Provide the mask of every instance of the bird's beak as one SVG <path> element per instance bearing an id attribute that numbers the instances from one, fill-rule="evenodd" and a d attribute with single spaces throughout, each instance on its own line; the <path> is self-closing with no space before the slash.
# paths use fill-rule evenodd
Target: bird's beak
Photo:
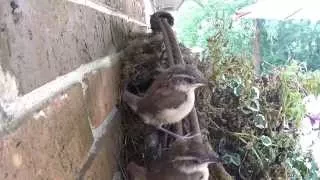
<path id="1" fill-rule="evenodd" d="M 199 87 L 202 86 L 208 86 L 209 82 L 207 79 L 203 78 L 202 78 L 198 80 L 197 84 Z"/>

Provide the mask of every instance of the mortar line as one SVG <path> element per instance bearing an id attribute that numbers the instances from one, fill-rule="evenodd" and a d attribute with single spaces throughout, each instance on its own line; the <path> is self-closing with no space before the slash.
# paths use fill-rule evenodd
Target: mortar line
<path id="1" fill-rule="evenodd" d="M 24 121 L 23 117 L 39 110 L 45 105 L 53 98 L 76 83 L 80 83 L 84 86 L 86 85 L 83 81 L 83 79 L 87 73 L 93 72 L 100 69 L 113 67 L 113 66 L 134 49 L 141 47 L 147 43 L 158 42 L 163 36 L 156 36 L 142 40 L 138 39 L 131 41 L 126 48 L 117 53 L 112 54 L 89 63 L 82 65 L 75 70 L 65 75 L 57 77 L 56 79 L 49 82 L 23 96 L 17 97 L 14 101 L 10 103 L 2 104 L 2 110 L 0 115 L 6 118 L 0 120 L 0 138 L 1 138 L 15 131 Z"/>
<path id="2" fill-rule="evenodd" d="M 94 0 L 68 0 L 68 1 L 73 3 L 82 5 L 88 7 L 89 7 L 98 11 L 104 13 L 108 15 L 117 17 L 124 20 L 128 22 L 130 22 L 134 23 L 138 25 L 147 27 L 148 25 L 145 23 L 135 19 L 119 11 L 108 6 L 104 4 L 99 2 L 95 2 Z"/>
<path id="3" fill-rule="evenodd" d="M 8 134 L 18 128 L 22 122 L 25 115 L 35 112 L 43 106 L 60 93 L 66 90 L 72 86 L 78 83 L 82 84 L 82 88 L 86 88 L 86 84 L 82 81 L 86 76 L 86 75 L 97 70 L 106 68 L 110 68 L 114 66 L 120 59 L 120 57 L 123 52 L 119 52 L 99 59 L 89 63 L 82 65 L 75 70 L 64 75 L 56 77 L 58 78 L 49 82 L 18 98 L 14 101 L 10 103 L 4 105 L 3 109 L 5 113 L 9 118 L 4 120 L 0 125 L 0 138 L 5 135 Z"/>
<path id="4" fill-rule="evenodd" d="M 102 123 L 98 127 L 93 130 L 93 136 L 94 140 L 86 156 L 82 160 L 81 165 L 76 173 L 76 180 L 83 180 L 84 177 L 87 171 L 91 166 L 93 162 L 98 154 L 103 148 L 106 142 L 107 133 L 107 129 L 110 124 L 114 121 L 119 121 L 121 117 L 121 116 L 120 112 L 116 106 L 113 106 L 112 111 L 107 114 Z"/>

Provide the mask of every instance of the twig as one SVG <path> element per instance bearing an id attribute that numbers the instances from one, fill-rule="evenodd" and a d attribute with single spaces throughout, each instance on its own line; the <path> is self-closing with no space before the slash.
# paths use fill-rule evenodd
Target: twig
<path id="1" fill-rule="evenodd" d="M 248 152 L 248 150 L 246 150 L 245 154 L 240 165 L 238 169 L 239 175 L 242 180 L 246 180 L 248 178 L 245 178 L 243 174 L 241 172 L 241 168 L 243 163 L 247 156 Z"/>
<path id="2" fill-rule="evenodd" d="M 171 49 L 172 49 L 173 52 L 170 53 L 176 56 L 173 58 L 175 59 L 174 63 L 177 64 L 185 64 L 184 60 L 183 59 L 182 54 L 175 36 L 173 31 L 166 19 L 162 19 L 160 20 L 160 24 L 161 30 L 163 26 L 168 31 L 165 31 L 166 35 L 165 35 L 164 39 L 168 39 L 165 37 L 168 36 L 170 43 L 169 48 L 170 46 L 169 51 L 167 47 L 168 52 L 169 54 Z M 190 113 L 187 118 L 189 120 L 191 127 L 191 131 L 195 134 L 201 133 L 200 128 L 200 127 L 196 111 L 197 110 L 193 107 L 192 111 Z M 178 129 L 181 129 L 182 128 L 182 124 L 181 122 L 176 125 L 177 127 L 178 125 Z M 202 141 L 202 140 L 201 136 L 197 136 L 197 140 Z M 172 65 L 171 61 L 170 64 Z M 170 61 L 172 60 L 170 59 L 169 59 Z"/>
<path id="3" fill-rule="evenodd" d="M 262 160 L 259 155 L 255 149 L 256 148 L 252 148 L 252 150 L 256 156 L 259 161 L 260 166 L 263 170 L 264 166 Z"/>
<path id="4" fill-rule="evenodd" d="M 158 21 L 160 29 L 163 34 L 164 40 L 166 46 L 166 50 L 168 57 L 168 62 L 170 66 L 173 66 L 175 63 L 180 64 L 178 63 L 184 64 L 181 53 L 181 51 L 178 47 L 177 49 L 178 44 L 174 41 L 170 40 L 173 38 L 175 39 L 175 37 L 171 28 L 171 27 L 168 22 L 167 19 L 163 19 L 159 18 Z M 183 127 L 182 122 L 179 122 L 174 125 L 175 127 L 176 133 L 182 135 L 183 133 Z M 180 53 L 180 56 L 177 57 L 179 58 L 178 62 L 174 60 L 174 56 L 172 55 L 179 53 Z"/>
<path id="5" fill-rule="evenodd" d="M 199 122 L 196 110 L 194 107 L 188 116 L 188 120 L 190 121 L 191 125 L 191 130 L 193 133 L 194 134 L 199 134 L 201 133 L 200 129 Z M 198 136 L 194 137 L 198 140 L 196 141 L 202 141 L 202 137 L 200 136 Z"/>
<path id="6" fill-rule="evenodd" d="M 165 22 L 166 22 L 168 21 L 159 19 L 159 25 L 163 34 L 165 46 L 166 46 L 166 50 L 168 57 L 168 59 L 170 66 L 174 65 L 174 60 L 173 55 L 172 48 L 168 34 L 167 30 L 166 32 Z"/>
<path id="7" fill-rule="evenodd" d="M 174 63 L 177 64 L 185 64 L 184 60 L 183 59 L 182 54 L 177 41 L 173 31 L 166 19 L 162 19 L 163 27 L 164 25 L 165 29 L 167 29 L 168 33 L 167 31 L 168 37 L 169 39 L 171 44 L 173 56 L 174 55 L 177 57 L 174 57 L 175 61 Z"/>
<path id="8" fill-rule="evenodd" d="M 300 8 L 294 11 L 294 12 L 290 14 L 286 17 L 285 16 L 284 20 L 288 20 L 288 19 L 296 14 L 302 10 L 304 8 Z"/>
<path id="9" fill-rule="evenodd" d="M 242 137 L 246 137 L 256 139 L 257 139 L 259 138 L 251 134 L 243 133 L 232 132 L 228 131 L 233 134 L 233 135 L 238 137 L 238 136 Z"/>
<path id="10" fill-rule="evenodd" d="M 185 0 L 181 0 L 181 1 L 175 9 L 177 10 L 181 9 L 180 8 L 183 4 Z"/>
<path id="11" fill-rule="evenodd" d="M 262 169 L 264 166 L 262 160 L 254 147 L 251 148 L 251 149 L 259 161 L 259 165 L 261 166 Z M 248 144 L 248 142 L 242 138 L 240 137 L 238 137 L 243 143 Z"/>

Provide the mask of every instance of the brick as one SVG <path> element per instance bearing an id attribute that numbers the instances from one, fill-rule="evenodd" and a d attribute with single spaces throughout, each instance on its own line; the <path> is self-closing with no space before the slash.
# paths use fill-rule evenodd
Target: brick
<path id="1" fill-rule="evenodd" d="M 112 180 L 113 177 L 118 170 L 119 165 L 120 161 L 120 148 L 122 140 L 120 121 L 112 121 L 107 127 L 107 134 L 105 140 L 103 150 L 102 148 L 92 165 L 88 171 L 86 175 L 85 179 L 90 180 L 103 179 L 108 180 Z"/>
<path id="2" fill-rule="evenodd" d="M 92 128 L 98 128 L 116 103 L 119 95 L 118 91 L 120 79 L 120 62 L 113 67 L 99 70 L 97 72 L 88 74 L 85 79 L 88 86 L 86 93 L 86 99 L 88 110 L 89 115 L 91 122 Z M 112 179 L 114 173 L 118 170 L 118 166 L 120 154 L 119 153 L 121 138 L 120 121 L 114 121 L 108 124 L 107 131 L 107 136 L 104 143 L 105 147 L 101 150 L 94 161 L 92 165 L 86 174 L 85 179 L 91 180 L 100 179 Z"/>
<path id="3" fill-rule="evenodd" d="M 80 164 L 81 160 L 86 154 L 93 140 L 91 131 L 87 116 L 87 112 L 82 90 L 81 86 L 78 84 L 73 86 L 60 95 L 57 96 L 44 107 L 41 109 L 40 113 L 26 117 L 25 122 L 15 132 L 0 140 L 0 179 L 30 179 L 34 180 L 41 179 L 74 179 L 74 173 Z"/>
<path id="4" fill-rule="evenodd" d="M 119 75 L 120 67 L 120 63 L 117 63 L 116 65 L 110 68 L 106 68 L 93 73 L 88 74 L 84 80 L 88 85 L 86 93 L 86 100 L 88 105 L 88 109 L 89 115 L 91 121 L 91 125 L 95 128 L 99 126 L 115 104 L 116 104 L 118 96 L 118 91 L 120 79 Z"/>

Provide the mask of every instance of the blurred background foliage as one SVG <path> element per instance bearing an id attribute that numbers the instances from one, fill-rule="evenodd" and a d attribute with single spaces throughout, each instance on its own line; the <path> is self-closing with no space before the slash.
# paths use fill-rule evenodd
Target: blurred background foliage
<path id="1" fill-rule="evenodd" d="M 320 179 L 320 171 L 314 159 L 314 152 L 302 150 L 298 142 L 301 134 L 300 130 L 301 122 L 306 116 L 306 111 L 304 103 L 304 98 L 309 95 L 319 95 L 320 91 L 320 23 L 314 22 L 293 20 L 289 21 L 260 20 L 260 42 L 261 70 L 257 77 L 254 70 L 253 45 L 256 28 L 255 20 L 242 19 L 236 21 L 232 18 L 237 10 L 254 2 L 253 0 L 198 0 L 203 6 L 193 1 L 186 1 L 177 13 L 175 29 L 179 40 L 189 48 L 200 47 L 202 51 L 202 62 L 212 62 L 212 72 L 211 80 L 215 87 L 211 100 L 205 100 L 200 106 L 211 106 L 207 108 L 214 110 L 215 114 L 223 114 L 217 118 L 208 112 L 206 117 L 211 117 L 213 127 L 210 131 L 212 142 L 225 162 L 228 172 L 240 179 Z"/>
<path id="2" fill-rule="evenodd" d="M 232 18 L 236 11 L 245 6 L 253 3 L 253 0 L 209 0 L 207 1 L 201 1 L 203 8 L 193 1 L 186 1 L 180 9 L 176 18 L 176 27 L 178 38 L 182 42 L 188 47 L 200 47 L 206 49 L 207 45 L 207 40 L 219 31 L 222 25 L 228 41 L 225 49 L 228 53 L 246 55 L 252 57 L 252 43 L 255 31 L 254 20 L 244 19 L 233 21 Z M 266 63 L 277 65 L 286 65 L 293 59 L 306 63 L 308 69 L 313 70 L 320 68 L 320 23 L 303 20 L 278 21 L 274 20 L 261 20 L 261 24 L 260 28 L 261 34 L 260 41 L 261 55 L 264 62 L 262 64 L 264 71 L 270 69 Z"/>

